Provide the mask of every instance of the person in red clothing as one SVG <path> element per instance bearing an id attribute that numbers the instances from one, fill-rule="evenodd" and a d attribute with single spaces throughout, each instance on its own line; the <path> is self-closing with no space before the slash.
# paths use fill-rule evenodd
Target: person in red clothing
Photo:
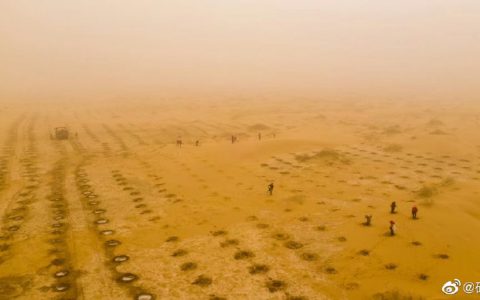
<path id="1" fill-rule="evenodd" d="M 395 235 L 396 231 L 396 226 L 394 221 L 392 219 L 390 222 L 390 228 L 389 226 L 390 231 L 390 235 L 393 236 Z"/>
<path id="2" fill-rule="evenodd" d="M 417 217 L 418 208 L 415 206 L 413 206 L 411 211 L 412 215 L 412 218 L 414 219 L 418 218 Z"/>

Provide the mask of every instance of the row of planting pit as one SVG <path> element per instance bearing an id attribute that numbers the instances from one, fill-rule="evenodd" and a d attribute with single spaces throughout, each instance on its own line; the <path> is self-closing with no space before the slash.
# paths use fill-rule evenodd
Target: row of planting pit
<path id="1" fill-rule="evenodd" d="M 123 243 L 119 239 L 115 238 L 116 232 L 115 228 L 111 228 L 110 221 L 107 215 L 108 211 L 102 204 L 100 197 L 95 193 L 95 189 L 92 185 L 85 167 L 89 162 L 85 161 L 75 170 L 75 179 L 78 191 L 79 191 L 83 207 L 90 212 L 97 235 L 104 245 L 105 256 L 108 262 L 107 265 L 116 283 L 128 289 L 131 296 L 137 300 L 147 300 L 156 299 L 155 295 L 146 291 L 140 286 L 135 283 L 139 280 L 139 275 L 127 272 L 118 272 L 117 267 L 123 263 L 130 260 L 130 256 L 126 253 L 116 253 L 116 249 Z"/>

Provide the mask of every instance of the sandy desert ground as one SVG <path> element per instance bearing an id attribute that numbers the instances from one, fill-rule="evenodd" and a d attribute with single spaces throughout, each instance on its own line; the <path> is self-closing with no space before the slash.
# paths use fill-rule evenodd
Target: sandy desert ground
<path id="1" fill-rule="evenodd" d="M 153 102 L 113 101 L 101 103 L 0 104 L 0 121 L 0 299 L 355 299 L 455 299 L 440 292 L 447 280 L 480 281 L 479 205 L 480 151 L 480 105 L 476 103 L 369 102 L 245 99 L 194 101 L 178 100 Z M 68 126 L 72 135 L 68 141 L 52 140 L 50 136 L 56 126 Z M 390 236 L 388 228 L 390 219 L 397 223 L 397 236 Z M 409 211 L 414 204 L 419 208 L 419 218 L 413 221 Z M 366 213 L 373 215 L 371 227 L 363 225 Z M 391 201 L 397 201 L 397 214 L 389 213 Z M 273 195 L 267 195 L 267 184 L 275 183 Z M 231 144 L 231 135 L 238 136 L 238 143 Z M 184 141 L 182 147 L 176 146 L 176 139 Z"/>

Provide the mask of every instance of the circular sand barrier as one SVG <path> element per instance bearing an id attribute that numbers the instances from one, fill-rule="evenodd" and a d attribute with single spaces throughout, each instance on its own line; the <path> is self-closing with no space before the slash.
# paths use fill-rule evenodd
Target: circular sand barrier
<path id="1" fill-rule="evenodd" d="M 101 233 L 99 234 L 107 236 L 109 235 L 113 235 L 114 233 L 114 231 L 112 230 L 103 230 L 99 232 Z"/>
<path id="2" fill-rule="evenodd" d="M 318 259 L 318 255 L 314 253 L 306 252 L 301 254 L 301 258 L 306 261 L 316 261 Z"/>
<path id="3" fill-rule="evenodd" d="M 397 265 L 393 263 L 389 263 L 385 265 L 385 268 L 388 270 L 395 270 L 397 267 Z"/>
<path id="4" fill-rule="evenodd" d="M 7 228 L 8 230 L 9 231 L 14 232 L 19 230 L 20 228 L 20 226 L 16 225 L 12 225 L 14 226 L 11 226 Z"/>
<path id="5" fill-rule="evenodd" d="M 211 278 L 204 275 L 199 275 L 192 283 L 193 285 L 197 285 L 201 287 L 205 287 L 210 285 L 212 284 L 212 280 Z"/>
<path id="6" fill-rule="evenodd" d="M 237 260 L 247 259 L 250 258 L 255 257 L 254 253 L 250 251 L 246 250 L 238 250 L 234 255 L 234 259 Z"/>
<path id="7" fill-rule="evenodd" d="M 124 262 L 129 260 L 129 256 L 125 255 L 117 255 L 119 256 L 115 256 L 112 260 L 113 262 L 118 263 Z"/>
<path id="8" fill-rule="evenodd" d="M 105 242 L 105 245 L 108 247 L 115 247 L 121 244 L 121 242 L 117 240 L 109 240 Z"/>
<path id="9" fill-rule="evenodd" d="M 175 242 L 179 241 L 179 237 L 175 236 L 171 236 L 169 237 L 164 241 L 169 242 Z"/>
<path id="10" fill-rule="evenodd" d="M 287 286 L 287 285 L 284 281 L 271 279 L 266 282 L 266 287 L 268 288 L 269 292 L 273 293 L 279 291 L 284 290 Z"/>
<path id="11" fill-rule="evenodd" d="M 135 297 L 136 300 L 153 300 L 155 299 L 154 295 L 147 293 L 139 293 L 141 294 L 137 294 Z"/>
<path id="12" fill-rule="evenodd" d="M 57 283 L 59 284 L 54 284 L 53 286 L 53 290 L 56 292 L 63 292 L 67 291 L 70 287 L 70 284 L 66 283 Z"/>
<path id="13" fill-rule="evenodd" d="M 62 203 L 55 203 L 51 205 L 50 206 L 50 207 L 60 209 L 64 208 L 66 206 Z"/>
<path id="14" fill-rule="evenodd" d="M 59 278 L 61 278 L 66 276 L 70 273 L 66 270 L 61 270 L 63 271 L 59 271 L 54 274 L 54 277 Z"/>
<path id="15" fill-rule="evenodd" d="M 24 219 L 24 217 L 22 216 L 16 215 L 18 216 L 10 216 L 9 219 L 15 221 L 20 221 Z"/>
<path id="16" fill-rule="evenodd" d="M 188 251 L 187 251 L 183 249 L 179 249 L 175 251 L 170 255 L 174 257 L 179 257 L 184 256 L 188 254 Z"/>
<path id="17" fill-rule="evenodd" d="M 52 260 L 51 263 L 52 265 L 59 266 L 64 264 L 65 263 L 65 259 L 61 258 L 56 258 Z"/>
<path id="18" fill-rule="evenodd" d="M 271 225 L 263 223 L 259 223 L 255 225 L 257 226 L 256 227 L 259 229 L 265 229 L 269 227 Z"/>
<path id="19" fill-rule="evenodd" d="M 222 236 L 227 234 L 228 233 L 224 230 L 219 230 L 211 232 L 212 236 Z"/>
<path id="20" fill-rule="evenodd" d="M 220 243 L 220 246 L 223 248 L 231 246 L 235 246 L 240 244 L 239 240 L 235 239 L 228 239 Z"/>
<path id="21" fill-rule="evenodd" d="M 291 237 L 287 234 L 283 233 L 276 233 L 271 237 L 277 240 L 281 240 L 279 241 L 286 240 L 287 240 Z"/>
<path id="22" fill-rule="evenodd" d="M 254 275 L 257 274 L 262 274 L 267 273 L 270 269 L 270 267 L 266 265 L 262 264 L 254 264 L 248 268 L 250 274 Z"/>
<path id="23" fill-rule="evenodd" d="M 181 270 L 184 271 L 189 271 L 197 269 L 197 264 L 193 262 L 185 262 L 187 263 L 183 263 L 180 267 Z"/>
<path id="24" fill-rule="evenodd" d="M 117 279 L 118 282 L 123 283 L 130 283 L 138 279 L 138 276 L 132 273 L 123 273 L 125 274 L 121 274 Z"/>
<path id="25" fill-rule="evenodd" d="M 55 238 L 57 239 L 50 239 L 49 242 L 51 244 L 59 244 L 64 242 L 64 240 L 60 238 Z"/>
<path id="26" fill-rule="evenodd" d="M 294 249 L 299 249 L 303 247 L 303 244 L 300 243 L 295 241 L 289 241 L 284 244 L 284 245 L 286 248 L 296 250 Z"/>

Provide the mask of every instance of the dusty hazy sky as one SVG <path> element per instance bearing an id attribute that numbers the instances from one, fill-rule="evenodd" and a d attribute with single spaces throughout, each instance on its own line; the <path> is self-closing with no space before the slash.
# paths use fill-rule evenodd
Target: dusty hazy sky
<path id="1" fill-rule="evenodd" d="M 354 0 L 148 0 L 0 0 L 0 95 L 2 99 L 31 98 L 105 98 L 117 96 L 144 97 L 165 93 L 190 94 L 198 93 L 291 94 L 334 97 L 347 94 L 391 98 L 411 97 L 428 98 L 474 98 L 480 96 L 480 0 L 404 0 L 400 1 Z"/>

